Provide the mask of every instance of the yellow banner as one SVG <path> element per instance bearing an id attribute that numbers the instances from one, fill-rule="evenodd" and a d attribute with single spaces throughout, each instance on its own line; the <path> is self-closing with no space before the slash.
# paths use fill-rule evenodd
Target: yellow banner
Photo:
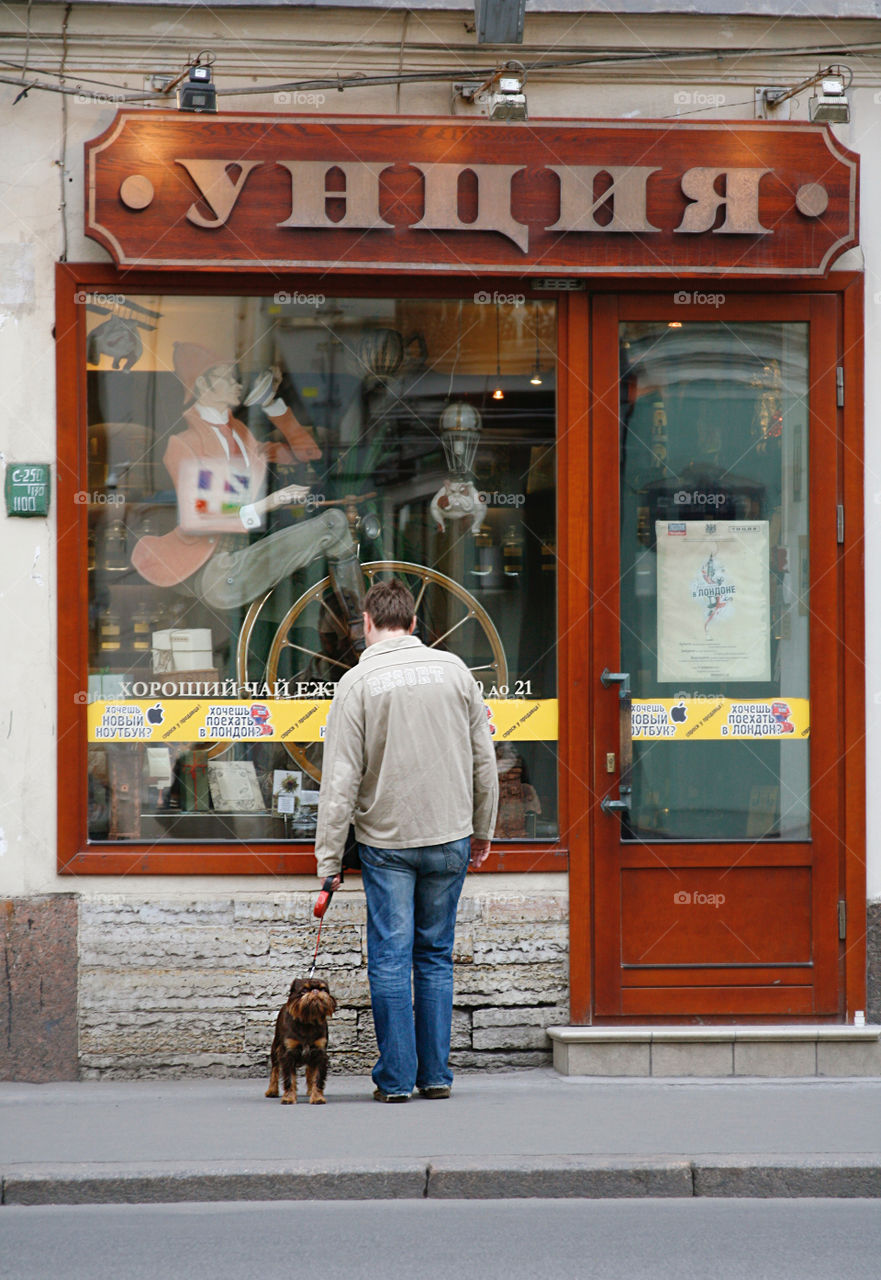
<path id="1" fill-rule="evenodd" d="M 634 699 L 632 703 L 632 736 L 634 741 L 743 740 L 803 740 L 810 736 L 810 702 L 805 698 L 734 699 L 718 697 L 701 698 Z"/>
<path id="2" fill-rule="evenodd" d="M 268 741 L 319 742 L 324 736 L 331 700 L 283 699 L 250 700 L 161 698 L 153 700 L 97 700 L 88 705 L 88 741 L 93 742 L 165 742 Z M 495 699 L 484 702 L 495 741 L 556 741 L 558 734 L 558 700 Z"/>

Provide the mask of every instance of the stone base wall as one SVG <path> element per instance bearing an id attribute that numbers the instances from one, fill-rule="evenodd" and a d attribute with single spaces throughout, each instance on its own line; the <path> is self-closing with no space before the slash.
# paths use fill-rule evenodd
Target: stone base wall
<path id="1" fill-rule="evenodd" d="M 868 902 L 867 913 L 867 997 L 866 1016 L 869 1023 L 876 1024 L 881 1022 L 881 901 L 877 900 Z"/>
<path id="2" fill-rule="evenodd" d="M 3 945 L 3 961 L 0 973 L 0 1079 L 42 1083 L 55 1080 L 75 1080 L 78 1074 L 77 1045 L 77 896 L 65 895 L 0 899 L 0 929 Z"/>
<path id="3" fill-rule="evenodd" d="M 0 1079 L 38 1081 L 105 1078 L 136 1079 L 268 1075 L 268 1056 L 275 1017 L 293 977 L 308 974 L 315 943 L 314 892 L 137 900 L 119 895 L 80 896 L 71 894 L 0 900 L 4 963 L 0 977 Z M 461 900 L 455 946 L 455 1001 L 452 1060 L 458 1068 L 507 1069 L 547 1064 L 552 1060 L 545 1027 L 568 1023 L 568 930 L 566 894 L 484 894 Z M 363 894 L 347 889 L 336 895 L 323 925 L 317 972 L 328 981 L 340 1004 L 331 1026 L 332 1070 L 368 1073 L 376 1056 L 366 974 L 366 919 Z M 867 1020 L 881 1023 L 881 900 L 869 903 L 867 923 L 868 981 Z"/>
<path id="4" fill-rule="evenodd" d="M 140 902 L 116 895 L 80 899 L 79 958 L 79 1058 L 81 1079 L 133 1079 L 268 1075 L 268 1058 L 275 1018 L 293 977 L 309 973 L 316 940 L 313 892 Z M 550 1064 L 551 1054 L 544 1027 L 568 1021 L 568 930 L 564 895 L 462 897 L 455 944 L 455 1003 L 452 1059 L 454 1067 L 507 1068 Z M 324 920 L 316 973 L 326 979 L 340 1006 L 330 1026 L 331 1070 L 368 1073 L 376 1056 L 366 971 L 366 912 L 361 891 L 338 892 Z"/>

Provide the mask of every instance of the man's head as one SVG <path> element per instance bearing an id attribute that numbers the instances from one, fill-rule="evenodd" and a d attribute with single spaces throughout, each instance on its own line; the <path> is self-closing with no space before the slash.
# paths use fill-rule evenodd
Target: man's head
<path id="1" fill-rule="evenodd" d="M 195 343 L 175 342 L 173 352 L 174 370 L 187 392 L 185 404 L 194 399 L 199 403 L 221 411 L 236 407 L 241 401 L 242 386 L 238 378 L 235 363 L 225 360 L 217 352 Z"/>
<path id="2" fill-rule="evenodd" d="M 241 403 L 242 385 L 238 377 L 236 366 L 232 364 L 221 364 L 212 367 L 203 375 L 197 377 L 194 388 L 196 399 L 198 403 L 221 411 L 234 408 Z"/>
<path id="3" fill-rule="evenodd" d="M 392 579 L 386 582 L 377 582 L 367 592 L 364 603 L 365 637 L 368 646 L 389 633 L 411 633 L 415 627 L 415 603 L 412 594 L 401 580 Z"/>

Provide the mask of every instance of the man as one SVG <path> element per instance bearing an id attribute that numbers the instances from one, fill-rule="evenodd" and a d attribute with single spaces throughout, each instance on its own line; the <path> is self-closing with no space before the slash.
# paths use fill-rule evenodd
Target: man
<path id="1" fill-rule="evenodd" d="M 322 457 L 320 448 L 281 398 L 273 398 L 278 381 L 267 378 L 258 402 L 285 442 L 261 443 L 231 411 L 241 403 L 242 389 L 234 365 L 212 350 L 195 343 L 176 342 L 173 355 L 175 371 L 186 391 L 185 430 L 171 437 L 163 459 L 178 496 L 178 527 L 161 536 L 144 535 L 133 548 L 132 565 L 153 585 L 181 587 L 215 608 L 230 609 L 246 604 L 322 554 L 330 560 L 335 585 L 360 603 L 361 573 L 345 514 L 336 507 L 243 546 L 246 534 L 263 528 L 263 513 L 305 500 L 309 489 L 296 485 L 262 496 L 269 462 L 311 461 Z"/>
<path id="2" fill-rule="evenodd" d="M 338 876 L 349 824 L 354 822 L 367 907 L 368 975 L 375 1028 L 380 1055 L 372 1074 L 378 1102 L 406 1102 L 415 1088 L 430 1099 L 449 1097 L 453 1077 L 449 1067 L 453 996 L 452 950 L 457 906 L 468 865 L 479 866 L 488 855 L 498 802 L 498 779 L 487 715 L 475 680 L 458 656 L 423 645 L 415 635 L 414 599 L 402 582 L 375 583 L 366 594 L 364 620 L 366 646 L 357 666 L 346 672 L 338 683 L 327 723 L 316 839 L 319 877 Z"/>

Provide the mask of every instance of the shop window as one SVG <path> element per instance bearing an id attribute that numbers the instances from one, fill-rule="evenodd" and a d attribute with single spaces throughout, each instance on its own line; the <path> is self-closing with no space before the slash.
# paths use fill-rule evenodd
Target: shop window
<path id="1" fill-rule="evenodd" d="M 495 736 L 502 795 L 497 840 L 549 840 L 558 834 L 556 728 L 555 305 L 547 302 L 356 299 L 280 293 L 274 297 L 94 296 L 87 303 L 87 467 L 78 496 L 88 516 L 88 778 L 88 839 L 92 845 L 145 842 L 215 848 L 224 842 L 312 841 L 322 758 L 321 730 L 335 682 L 358 657 L 356 586 L 394 574 L 406 580 L 416 598 L 419 638 L 460 654 L 481 684 Z"/>

